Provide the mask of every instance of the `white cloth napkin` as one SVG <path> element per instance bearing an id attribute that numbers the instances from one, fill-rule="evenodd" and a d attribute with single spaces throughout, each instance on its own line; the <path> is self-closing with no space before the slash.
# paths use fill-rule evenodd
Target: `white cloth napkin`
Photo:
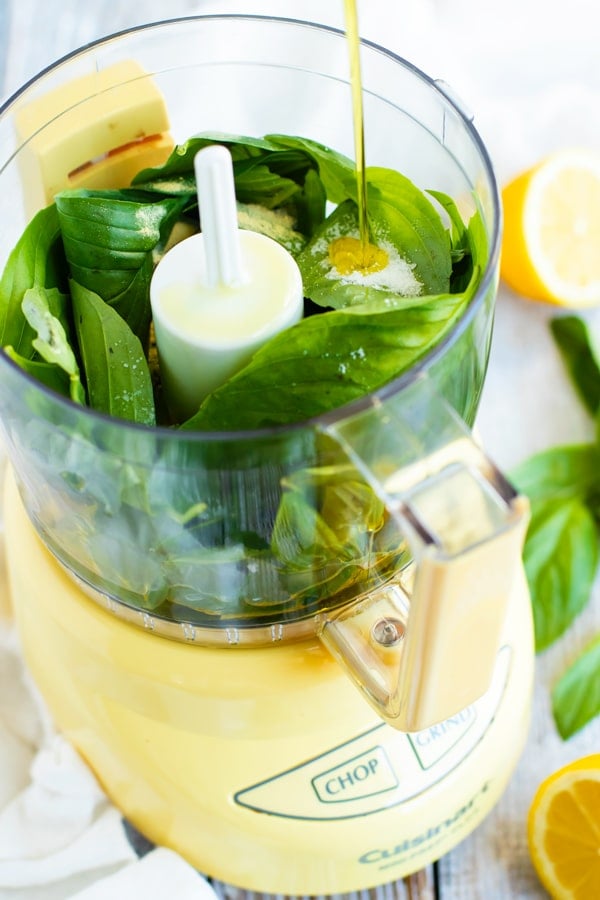
<path id="1" fill-rule="evenodd" d="M 163 900 L 167 897 L 182 900 L 214 900 L 215 894 L 207 882 L 203 879 L 175 853 L 164 848 L 157 848 L 137 862 L 100 881 L 72 896 L 71 900 L 129 900 L 139 897 L 148 900 Z"/>

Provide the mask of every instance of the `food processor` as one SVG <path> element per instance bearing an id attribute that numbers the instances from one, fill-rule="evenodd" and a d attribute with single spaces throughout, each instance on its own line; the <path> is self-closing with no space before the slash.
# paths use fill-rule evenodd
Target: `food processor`
<path id="1" fill-rule="evenodd" d="M 479 210 L 488 235 L 489 254 L 476 295 L 449 334 L 410 369 L 378 391 L 309 421 L 251 431 L 209 432 L 137 425 L 77 405 L 42 385 L 0 352 L 0 420 L 11 465 L 5 493 L 6 543 L 13 609 L 27 663 L 58 726 L 89 764 L 110 798 L 145 836 L 182 854 L 203 873 L 250 890 L 289 894 L 329 894 L 374 887 L 410 874 L 448 852 L 482 821 L 501 795 L 521 753 L 527 732 L 533 673 L 532 615 L 520 558 L 528 508 L 471 435 L 487 365 L 497 284 L 501 211 L 492 166 L 476 130 L 442 84 L 381 47 L 364 42 L 361 49 L 365 137 L 369 164 L 398 169 L 424 190 L 445 191 L 466 217 Z M 305 135 L 352 157 L 353 131 L 345 34 L 305 22 L 248 16 L 205 16 L 143 26 L 90 45 L 47 69 L 9 100 L 0 112 L 0 255 L 3 266 L 29 219 L 66 186 L 120 187 L 194 133 Z"/>

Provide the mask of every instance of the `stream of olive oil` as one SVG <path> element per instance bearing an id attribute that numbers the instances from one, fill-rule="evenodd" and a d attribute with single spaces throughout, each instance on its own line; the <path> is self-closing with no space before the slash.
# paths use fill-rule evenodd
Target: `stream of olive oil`
<path id="1" fill-rule="evenodd" d="M 365 159 L 364 124 L 362 82 L 360 60 L 360 42 L 356 0 L 344 0 L 345 8 L 346 35 L 347 39 L 350 64 L 350 72 L 356 171 L 359 229 L 362 256 L 365 257 L 369 239 L 367 211 Z"/>
<path id="2" fill-rule="evenodd" d="M 360 63 L 360 44 L 356 0 L 344 0 L 345 10 L 346 33 L 350 64 L 350 75 L 355 155 L 359 235 L 359 240 L 347 236 L 333 240 L 329 247 L 329 258 L 341 276 L 357 272 L 367 275 L 385 268 L 388 262 L 388 255 L 384 250 L 370 243 L 367 207 L 362 79 Z"/>

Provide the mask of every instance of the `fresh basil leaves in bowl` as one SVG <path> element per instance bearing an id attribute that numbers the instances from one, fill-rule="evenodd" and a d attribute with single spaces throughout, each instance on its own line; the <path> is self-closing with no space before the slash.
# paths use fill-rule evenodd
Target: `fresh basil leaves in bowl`
<path id="1" fill-rule="evenodd" d="M 328 250 L 336 237 L 359 234 L 354 163 L 330 148 L 305 138 L 277 135 L 255 138 L 216 133 L 194 137 L 177 147 L 163 166 L 140 172 L 126 189 L 64 191 L 32 220 L 12 252 L 0 282 L 0 342 L 10 362 L 2 411 L 16 458 L 23 461 L 20 479 L 28 510 L 44 540 L 62 562 L 93 588 L 155 616 L 194 623 L 268 621 L 307 616 L 324 604 L 339 602 L 385 581 L 407 557 L 404 540 L 369 487 L 327 437 L 313 426 L 316 418 L 356 403 L 426 366 L 442 392 L 468 422 L 474 418 L 487 358 L 495 284 L 491 282 L 478 314 L 470 314 L 489 256 L 486 229 L 476 206 L 465 222 L 452 198 L 436 190 L 426 194 L 399 172 L 379 167 L 367 170 L 369 225 L 373 243 L 384 247 L 393 263 L 377 277 L 341 276 Z M 149 287 L 154 267 L 182 226 L 188 231 L 199 228 L 193 160 L 198 149 L 212 143 L 225 144 L 232 152 L 240 225 L 268 234 L 293 253 L 301 269 L 307 313 L 298 324 L 269 340 L 240 371 L 211 394 L 187 422 L 170 422 L 162 402 L 159 361 L 153 345 Z"/>

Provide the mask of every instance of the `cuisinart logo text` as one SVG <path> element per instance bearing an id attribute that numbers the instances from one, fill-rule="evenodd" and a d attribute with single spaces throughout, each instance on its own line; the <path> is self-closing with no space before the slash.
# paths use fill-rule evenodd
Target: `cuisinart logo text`
<path id="1" fill-rule="evenodd" d="M 412 838 L 407 838 L 401 843 L 389 848 L 377 848 L 369 850 L 360 856 L 358 861 L 363 864 L 375 864 L 390 863 L 399 857 L 416 848 L 429 843 L 460 820 L 472 809 L 480 795 L 485 793 L 489 787 L 489 782 L 486 782 L 477 794 L 451 816 L 436 825 L 429 828 L 424 832 Z"/>

